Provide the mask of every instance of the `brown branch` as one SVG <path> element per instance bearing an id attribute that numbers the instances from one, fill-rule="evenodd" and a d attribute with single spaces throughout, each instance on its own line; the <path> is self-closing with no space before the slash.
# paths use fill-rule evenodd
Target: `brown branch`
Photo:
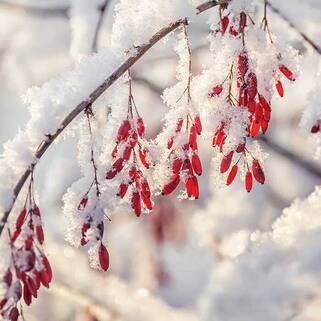
<path id="1" fill-rule="evenodd" d="M 100 14 L 99 19 L 97 23 L 97 24 L 93 41 L 93 45 L 92 46 L 93 52 L 96 52 L 97 50 L 98 40 L 100 29 L 101 29 L 105 14 L 107 9 L 110 2 L 109 0 L 105 0 L 105 1 L 101 7 L 100 10 Z"/>
<path id="2" fill-rule="evenodd" d="M 61 16 L 65 18 L 69 17 L 68 16 L 68 12 L 69 8 L 67 7 L 42 7 L 24 4 L 22 3 L 14 3 L 10 1 L 2 0 L 0 2 L 0 7 L 4 7 L 4 8 L 12 10 L 18 13 L 29 14 L 36 16 L 44 17 L 51 16 Z"/>
<path id="3" fill-rule="evenodd" d="M 85 307 L 96 317 L 103 317 L 108 320 L 115 320 L 119 317 L 119 313 L 111 308 L 110 306 L 104 305 L 100 302 L 91 297 L 86 293 L 78 289 L 73 288 L 66 284 L 61 282 L 54 282 L 51 286 L 50 294 L 54 294 L 68 298 L 68 300 L 73 301 L 79 305 Z"/>
<path id="4" fill-rule="evenodd" d="M 267 0 L 267 4 L 272 11 L 282 19 L 303 38 L 320 56 L 321 54 L 321 47 L 319 46 L 311 39 L 304 33 L 297 28 L 294 23 L 291 22 L 279 9 L 274 6 L 268 1 Z"/>
<path id="5" fill-rule="evenodd" d="M 35 159 L 40 160 L 47 150 L 56 139 L 73 120 L 82 112 L 86 109 L 90 108 L 97 99 L 114 83 L 150 49 L 163 38 L 175 30 L 180 26 L 184 24 L 188 24 L 188 18 L 184 18 L 176 21 L 165 27 L 158 32 L 150 39 L 148 43 L 136 48 L 137 50 L 135 55 L 131 56 L 115 71 L 98 87 L 90 94 L 88 98 L 76 106 L 75 109 L 70 112 L 62 122 L 55 133 L 48 136 L 47 140 L 41 144 L 34 155 Z M 32 168 L 36 164 L 32 164 L 23 174 L 14 188 L 13 195 L 13 200 L 8 210 L 4 212 L 3 216 L 0 222 L 0 236 L 1 236 L 17 198 L 29 176 Z M 215 0 L 215 2 L 211 1 L 211 6 L 204 8 L 198 9 L 198 13 L 204 12 L 206 10 L 222 3 Z"/>
<path id="6" fill-rule="evenodd" d="M 265 136 L 261 136 L 259 139 L 267 146 L 280 155 L 286 158 L 295 164 L 299 166 L 309 173 L 319 178 L 321 178 L 321 171 L 320 167 L 317 166 L 311 162 L 305 159 L 299 155 L 289 150 L 284 147 L 273 141 L 269 138 Z"/>
<path id="7" fill-rule="evenodd" d="M 197 14 L 199 14 L 209 9 L 218 5 L 226 5 L 231 1 L 229 0 L 220 0 L 222 1 L 216 0 L 211 0 L 213 1 L 209 1 L 198 6 L 197 9 L 198 10 Z"/>

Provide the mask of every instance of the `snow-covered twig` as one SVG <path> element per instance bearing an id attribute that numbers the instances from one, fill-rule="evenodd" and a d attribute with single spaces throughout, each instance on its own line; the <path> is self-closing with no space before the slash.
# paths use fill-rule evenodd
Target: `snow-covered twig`
<path id="1" fill-rule="evenodd" d="M 209 1 L 200 5 L 197 7 L 198 13 L 202 13 L 202 12 L 211 8 L 219 4 L 221 5 L 226 4 L 227 4 L 231 1 L 230 0 L 226 0 L 220 1 L 213 0 Z"/>

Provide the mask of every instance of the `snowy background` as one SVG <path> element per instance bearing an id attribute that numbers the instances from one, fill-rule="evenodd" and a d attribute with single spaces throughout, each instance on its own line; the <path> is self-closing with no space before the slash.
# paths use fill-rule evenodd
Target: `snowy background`
<path id="1" fill-rule="evenodd" d="M 273 116 L 267 140 L 261 142 L 265 152 L 269 154 L 265 164 L 266 184 L 255 187 L 251 194 L 246 193 L 240 180 L 228 189 L 219 189 L 212 174 L 211 157 L 214 150 L 205 143 L 201 145 L 205 171 L 201 179 L 202 198 L 193 202 L 171 198 L 157 198 L 153 215 L 138 219 L 121 208 L 107 225 L 106 237 L 111 258 L 111 267 L 107 274 L 90 269 L 86 252 L 70 247 L 65 241 L 66 219 L 62 212 L 62 199 L 69 186 L 82 176 L 77 161 L 77 138 L 70 135 L 53 146 L 41 161 L 36 173 L 37 189 L 47 236 L 46 251 L 53 265 L 55 277 L 50 289 L 41 291 L 31 308 L 24 308 L 25 320 L 76 321 L 131 320 L 144 321 L 170 320 L 243 321 L 319 321 L 321 313 L 321 190 L 314 187 L 321 183 L 321 166 L 318 157 L 318 140 L 310 137 L 309 128 L 300 125 L 302 114 L 309 105 L 318 103 L 318 94 L 321 79 L 318 75 L 321 57 L 288 22 L 269 10 L 270 28 L 280 42 L 292 45 L 302 55 L 300 75 L 295 83 L 285 85 L 285 98 L 273 97 Z M 97 8 L 103 1 L 94 0 L 50 0 L 10 1 L 0 1 L 0 100 L 1 112 L 0 137 L 1 145 L 16 135 L 30 118 L 22 97 L 30 86 L 38 86 L 72 68 L 76 62 L 91 51 L 94 27 L 99 16 Z M 172 48 L 174 37 L 170 36 L 152 49 L 132 70 L 136 102 L 147 124 L 148 137 L 156 137 L 167 108 L 159 97 L 165 88 L 174 84 L 177 58 Z M 321 3 L 317 0 L 298 1 L 280 1 L 269 1 L 301 31 L 321 47 Z M 196 18 L 193 15 L 190 40 L 193 53 L 193 74 L 200 73 L 203 65 L 211 64 L 207 40 L 209 27 L 206 23 L 212 10 Z M 105 12 L 97 47 L 101 49 L 120 39 L 122 34 L 112 33 L 115 1 L 110 1 Z M 156 31 L 174 18 L 193 14 L 183 1 L 178 1 L 173 16 L 162 19 L 153 27 Z M 147 39 L 131 39 L 131 29 L 118 28 L 127 34 L 124 42 L 119 44 L 120 52 L 130 44 L 141 43 Z M 143 22 L 148 12 L 137 6 L 137 11 Z M 133 36 L 140 33 L 139 28 L 150 28 L 147 21 L 132 32 Z M 255 0 L 258 10 L 262 10 L 262 1 Z M 127 21 L 117 21 L 121 25 Z"/>

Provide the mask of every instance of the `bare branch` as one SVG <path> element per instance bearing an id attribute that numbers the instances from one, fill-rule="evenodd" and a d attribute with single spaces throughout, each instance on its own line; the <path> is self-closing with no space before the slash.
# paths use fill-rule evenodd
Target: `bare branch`
<path id="1" fill-rule="evenodd" d="M 321 54 L 321 47 L 319 46 L 311 39 L 304 33 L 297 28 L 294 23 L 291 22 L 279 9 L 274 6 L 268 1 L 267 4 L 271 10 L 287 23 L 293 29 L 310 45 L 320 56 Z"/>
<path id="2" fill-rule="evenodd" d="M 14 11 L 18 13 L 29 14 L 36 16 L 44 17 L 51 16 L 61 16 L 65 18 L 69 17 L 68 16 L 68 13 L 69 7 L 43 7 L 18 3 L 14 3 L 10 1 L 5 0 L 1 0 L 0 3 L 0 7 L 3 7 Z"/>
<path id="3" fill-rule="evenodd" d="M 104 16 L 107 10 L 108 6 L 110 2 L 110 0 L 105 0 L 105 1 L 101 7 L 100 10 L 100 14 L 96 29 L 93 41 L 93 47 L 92 45 L 93 52 L 96 52 L 97 50 L 98 41 L 100 29 L 101 29 L 104 18 Z"/>
<path id="4" fill-rule="evenodd" d="M 231 1 L 229 0 L 212 0 L 198 6 L 197 8 L 198 12 L 197 14 L 199 14 L 209 9 L 218 5 L 226 5 Z"/>
<path id="5" fill-rule="evenodd" d="M 86 293 L 71 287 L 66 284 L 60 282 L 56 282 L 51 285 L 52 290 L 51 294 L 55 294 L 61 296 L 67 297 L 68 299 L 73 301 L 79 305 L 87 308 L 94 316 L 99 317 L 103 317 L 107 320 L 115 320 L 120 315 L 116 311 L 112 310 L 110 306 L 105 306 L 91 297 Z"/>
<path id="6" fill-rule="evenodd" d="M 295 164 L 299 166 L 305 170 L 309 173 L 316 176 L 316 177 L 321 178 L 321 169 L 317 166 L 311 162 L 305 159 L 299 155 L 289 150 L 275 142 L 265 136 L 261 136 L 260 139 L 264 144 L 280 155 L 288 159 Z"/>

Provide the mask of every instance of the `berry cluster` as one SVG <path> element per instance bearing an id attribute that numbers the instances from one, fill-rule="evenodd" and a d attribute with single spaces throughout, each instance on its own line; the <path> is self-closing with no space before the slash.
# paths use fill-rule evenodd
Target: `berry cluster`
<path id="1" fill-rule="evenodd" d="M 98 203 L 94 203 L 96 207 L 85 212 L 85 217 L 80 229 L 81 234 L 80 245 L 85 247 L 91 239 L 89 238 L 94 239 L 100 243 L 98 251 L 98 257 L 101 269 L 107 271 L 109 267 L 109 254 L 107 249 L 103 243 L 104 229 L 104 223 L 102 219 L 96 222 L 96 213 L 97 211 L 102 214 L 102 210 L 98 207 L 97 209 Z M 88 190 L 82 197 L 78 205 L 77 210 L 81 212 L 85 211 L 88 205 L 89 197 L 89 193 L 95 185 L 96 193 L 94 202 L 100 199 L 101 192 L 100 192 L 96 162 L 94 157 L 94 153 L 93 146 L 91 146 L 91 162 L 94 174 L 93 180 Z M 93 109 L 89 108 L 85 110 L 85 116 L 87 117 L 89 133 L 92 139 L 92 132 L 91 119 L 94 115 L 92 110 Z M 99 216 L 103 217 L 103 215 L 100 215 Z"/>
<path id="2" fill-rule="evenodd" d="M 235 149 L 223 154 L 220 168 L 220 172 L 224 173 L 228 171 L 233 160 L 233 156 L 239 154 L 238 159 L 234 164 L 228 175 L 226 183 L 229 186 L 234 180 L 238 171 L 238 165 L 241 159 L 246 170 L 245 181 L 245 187 L 248 192 L 252 191 L 253 181 L 253 176 L 259 183 L 264 184 L 265 178 L 261 165 L 258 160 L 251 155 L 246 147 L 247 139 L 257 137 L 261 131 L 264 135 L 268 129 L 271 116 L 271 104 L 269 98 L 258 91 L 258 79 L 255 70 L 255 66 L 250 64 L 251 60 L 246 49 L 245 37 L 245 33 L 247 25 L 247 14 L 243 11 L 236 17 L 230 20 L 229 15 L 222 16 L 223 8 L 220 12 L 221 16 L 218 28 L 214 34 L 224 36 L 229 29 L 229 36 L 236 37 L 241 41 L 242 49 L 238 54 L 236 60 L 231 62 L 231 67 L 228 75 L 222 83 L 214 85 L 208 94 L 210 98 L 216 97 L 225 94 L 227 103 L 234 107 L 246 109 L 249 115 L 248 119 L 247 136 L 243 138 L 243 142 L 238 145 Z M 291 81 L 295 80 L 294 76 L 291 70 L 282 63 L 281 54 L 276 58 L 280 61 L 278 69 L 274 71 L 272 76 L 274 80 L 277 92 L 282 98 L 284 95 L 284 91 L 280 76 L 283 75 Z M 227 122 L 222 121 L 216 131 L 213 138 L 213 146 L 217 147 L 219 152 L 223 153 L 223 149 L 227 136 Z M 252 158 L 252 171 L 250 168 L 248 158 Z M 267 27 L 266 17 L 263 20 Z"/>
<path id="3" fill-rule="evenodd" d="M 16 321 L 20 314 L 17 305 L 22 297 L 27 305 L 31 305 L 32 297 L 37 298 L 38 291 L 41 285 L 48 287 L 52 279 L 52 270 L 48 259 L 44 253 L 42 246 L 44 242 L 44 235 L 42 227 L 41 214 L 39 209 L 35 202 L 33 192 L 33 175 L 32 175 L 25 204 L 18 216 L 15 223 L 15 228 L 13 234 L 8 228 L 11 250 L 11 263 L 2 281 L 3 285 L 6 289 L 6 293 L 4 297 L 0 299 L 0 315 L 4 318 L 11 321 Z"/>
<path id="4" fill-rule="evenodd" d="M 190 198 L 199 198 L 199 189 L 198 180 L 196 175 L 200 176 L 202 173 L 202 165 L 198 153 L 197 136 L 201 134 L 202 128 L 200 117 L 197 115 L 194 119 L 188 114 L 185 120 L 186 124 L 184 133 L 181 132 L 184 124 L 184 119 L 178 119 L 175 132 L 168 142 L 167 146 L 170 151 L 168 158 L 170 166 L 172 172 L 168 183 L 163 186 L 162 193 L 164 195 L 168 195 L 176 189 L 181 181 L 184 182 L 187 195 Z M 173 143 L 177 142 L 177 144 Z"/>
<path id="5" fill-rule="evenodd" d="M 80 242 L 80 246 L 86 246 L 89 241 L 89 234 L 91 238 L 94 236 L 96 240 L 100 243 L 98 255 L 100 266 L 102 270 L 107 271 L 109 267 L 109 254 L 107 249 L 103 243 L 104 229 L 104 222 L 100 221 L 97 225 L 93 216 L 96 211 L 91 211 L 86 214 L 85 219 L 81 227 L 81 234 L 82 236 Z M 83 211 L 86 209 L 88 202 L 88 193 L 83 196 L 78 206 L 78 211 Z"/>
<path id="6" fill-rule="evenodd" d="M 112 152 L 112 156 L 115 160 L 112 166 L 106 173 L 106 180 L 113 180 L 118 174 L 122 173 L 122 180 L 119 185 L 117 194 L 120 198 L 124 198 L 128 192 L 129 186 L 131 189 L 130 198 L 131 206 L 137 216 L 140 217 L 143 208 L 147 211 L 152 210 L 153 206 L 149 184 L 141 169 L 141 165 L 148 170 L 152 165 L 152 160 L 148 149 L 144 147 L 145 127 L 143 120 L 139 114 L 132 95 L 132 84 L 129 72 L 129 94 L 127 118 L 123 120 L 118 130 L 116 140 L 116 144 Z"/>

